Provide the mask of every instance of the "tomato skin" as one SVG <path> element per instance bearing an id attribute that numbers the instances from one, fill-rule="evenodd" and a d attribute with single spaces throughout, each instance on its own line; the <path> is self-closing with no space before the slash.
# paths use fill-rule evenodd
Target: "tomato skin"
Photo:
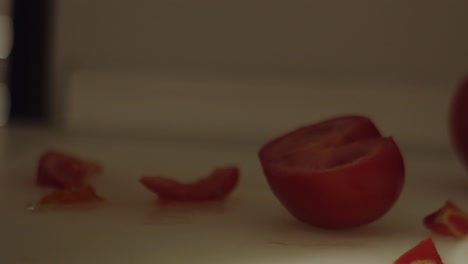
<path id="1" fill-rule="evenodd" d="M 431 238 L 426 238 L 420 242 L 412 248 L 406 252 L 393 262 L 393 264 L 444 264 L 438 252 L 434 242 Z"/>
<path id="2" fill-rule="evenodd" d="M 342 229 L 356 227 L 370 223 L 378 219 L 390 210 L 400 195 L 404 182 L 404 162 L 398 147 L 392 138 L 381 138 L 377 129 L 364 129 L 362 135 L 358 134 L 361 119 L 357 119 L 357 124 L 351 123 L 356 129 L 351 129 L 352 139 L 359 139 L 351 145 L 353 148 L 368 144 L 372 153 L 355 162 L 334 167 L 317 168 L 308 164 L 302 164 L 303 160 L 296 158 L 299 163 L 282 161 L 276 156 L 270 153 L 272 146 L 280 141 L 274 140 L 266 145 L 259 151 L 259 158 L 268 183 L 272 191 L 282 204 L 294 217 L 307 224 L 327 229 Z M 327 152 L 320 148 L 303 151 L 297 150 L 293 153 L 297 156 L 316 159 L 321 162 L 327 161 Z M 364 128 L 372 128 L 367 124 Z M 288 132 L 289 137 L 294 135 Z M 356 117 L 345 117 L 352 119 Z M 333 122 L 339 119 L 332 119 Z M 284 135 L 280 139 L 285 139 Z M 349 135 L 343 135 L 343 138 Z"/>
<path id="3" fill-rule="evenodd" d="M 468 74 L 459 85 L 453 97 L 451 104 L 451 108 L 449 114 L 449 119 L 450 137 L 454 148 L 461 162 L 462 162 L 466 169 L 468 169 Z"/>
<path id="4" fill-rule="evenodd" d="M 219 200 L 225 198 L 228 194 L 232 192 L 237 185 L 239 180 L 239 169 L 236 167 L 225 167 L 215 169 L 206 177 L 202 178 L 195 182 L 187 183 L 179 182 L 173 179 L 159 176 L 147 176 L 140 178 L 140 183 L 142 184 L 148 189 L 158 195 L 158 200 L 166 202 L 174 201 L 185 202 L 195 202 L 213 200 Z"/>
<path id="5" fill-rule="evenodd" d="M 36 175 L 36 184 L 45 187 L 52 187 L 58 189 L 66 189 L 82 187 L 86 185 L 86 181 L 89 177 L 100 173 L 102 169 L 98 163 L 89 161 L 82 160 L 70 154 L 54 150 L 48 150 L 41 155 L 38 165 Z"/>

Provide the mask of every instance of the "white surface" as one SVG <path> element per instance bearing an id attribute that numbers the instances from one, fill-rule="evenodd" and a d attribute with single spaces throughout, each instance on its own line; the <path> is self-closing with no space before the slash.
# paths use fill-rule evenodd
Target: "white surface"
<path id="1" fill-rule="evenodd" d="M 468 35 L 466 31 L 468 2 L 464 0 L 440 1 L 436 0 L 390 1 L 357 0 L 353 1 L 333 0 L 310 1 L 304 0 L 286 1 L 278 0 L 222 1 L 206 0 L 191 1 L 181 0 L 161 0 L 157 1 L 141 0 L 70 0 L 58 1 L 54 7 L 53 69 L 51 70 L 53 114 L 61 114 L 67 106 L 62 105 L 68 92 L 71 74 L 75 72 L 97 69 L 114 70 L 122 69 L 128 72 L 149 72 L 152 76 L 170 72 L 178 76 L 205 73 L 213 79 L 223 73 L 244 76 L 264 75 L 268 78 L 282 79 L 291 75 L 301 78 L 319 79 L 324 77 L 341 81 L 375 78 L 400 81 L 410 79 L 424 80 L 430 83 L 439 80 L 458 80 L 468 69 Z M 111 87 L 94 87 L 97 95 L 107 92 Z M 141 95 L 147 98 L 158 98 L 157 91 Z M 129 92 L 139 87 L 127 86 Z M 105 101 L 111 101 L 111 94 L 107 94 Z M 86 107 L 87 101 L 81 101 L 81 107 Z M 379 85 L 374 90 L 380 92 Z M 56 116 L 57 121 L 64 116 Z"/>
<path id="2" fill-rule="evenodd" d="M 439 83 L 398 82 L 379 79 L 320 80 L 280 79 L 245 79 L 196 75 L 188 76 L 172 75 L 158 76 L 150 72 L 100 71 L 84 70 L 73 72 L 67 86 L 67 93 L 63 101 L 65 105 L 63 126 L 70 131 L 95 131 L 128 135 L 170 135 L 232 139 L 247 141 L 256 141 L 282 133 L 295 127 L 315 122 L 319 120 L 345 114 L 362 114 L 371 117 L 379 126 L 384 134 L 392 136 L 402 142 L 421 145 L 448 145 L 447 127 L 448 123 L 447 119 L 450 100 L 458 83 L 458 79 L 451 82 Z"/>
<path id="3" fill-rule="evenodd" d="M 465 208 L 468 203 L 468 174 L 464 172 L 448 150 L 433 149 L 421 152 L 402 146 L 407 167 L 407 181 L 401 198 L 391 212 L 375 223 L 362 228 L 346 231 L 326 231 L 307 227 L 289 216 L 269 191 L 260 170 L 256 155 L 257 145 L 242 145 L 225 143 L 179 141 L 147 139 L 104 138 L 22 130 L 3 130 L 0 134 L 0 208 L 2 208 L 0 222 L 0 263 L 50 264 L 55 263 L 86 264 L 111 263 L 115 264 L 190 263 L 254 263 L 258 264 L 355 263 L 363 264 L 390 263 L 408 249 L 431 234 L 421 224 L 421 218 L 441 205 L 449 197 Z M 106 170 L 95 182 L 98 192 L 110 201 L 107 205 L 90 210 L 63 210 L 32 213 L 25 209 L 26 204 L 36 201 L 45 192 L 32 184 L 39 154 L 50 146 L 73 152 L 84 157 L 100 160 Z M 175 207 L 159 210 L 153 203 L 154 196 L 136 182 L 142 174 L 158 173 L 183 179 L 196 178 L 217 165 L 237 163 L 242 171 L 242 183 L 225 203 L 202 204 L 197 206 Z M 448 238 L 433 236 L 446 264 L 457 264 L 468 258 L 465 243 Z"/>
<path id="4" fill-rule="evenodd" d="M 11 14 L 11 10 L 12 2 L 14 1 L 10 0 L 0 0 L 0 14 L 2 15 L 7 14 L 7 15 Z"/>
<path id="5" fill-rule="evenodd" d="M 13 26 L 12 21 L 10 16 L 4 15 L 0 15 L 0 59 L 4 59 L 8 58 L 9 55 L 12 47 L 13 39 Z"/>
<path id="6" fill-rule="evenodd" d="M 205 71 L 216 73 L 227 71 L 250 73 L 264 72 L 273 74 L 300 73 L 309 76 L 313 74 L 327 74 L 333 76 L 376 73 L 391 76 L 417 75 L 426 78 L 432 74 L 444 76 L 463 73 L 467 68 L 468 54 L 466 50 L 468 39 L 465 33 L 467 1 L 462 0 L 440 1 L 435 0 L 387 1 L 358 0 L 350 2 L 339 0 L 296 1 L 290 2 L 275 0 L 228 1 L 200 0 L 196 2 L 181 0 L 162 0 L 158 1 L 138 0 L 133 1 L 117 0 L 109 1 L 69 0 L 57 2 L 55 7 L 54 56 L 57 60 L 56 69 L 63 73 L 81 67 L 124 67 L 128 66 L 145 69 L 184 71 Z"/>

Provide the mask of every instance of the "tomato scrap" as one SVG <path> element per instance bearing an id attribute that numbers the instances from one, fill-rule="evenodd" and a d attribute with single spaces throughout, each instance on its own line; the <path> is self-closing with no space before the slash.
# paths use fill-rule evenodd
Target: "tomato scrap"
<path id="1" fill-rule="evenodd" d="M 157 194 L 159 200 L 166 201 L 195 201 L 218 200 L 225 198 L 236 186 L 239 180 L 239 169 L 236 167 L 224 167 L 215 169 L 206 177 L 191 183 L 183 183 L 169 178 L 158 176 L 147 176 L 140 178 L 140 183 L 142 184 L 151 191 Z"/>
<path id="2" fill-rule="evenodd" d="M 404 181 L 404 162 L 398 146 L 391 137 L 384 137 L 368 117 L 351 115 L 333 118 L 298 128 L 274 139 L 265 144 L 259 151 L 258 155 L 264 174 L 273 193 L 287 210 L 300 221 L 318 227 L 330 229 L 340 229 L 357 227 L 373 222 L 389 211 L 399 197 Z"/>
<path id="3" fill-rule="evenodd" d="M 426 227 L 432 231 L 439 234 L 458 238 L 462 238 L 468 236 L 468 214 L 462 210 L 454 203 L 450 200 L 447 200 L 441 208 L 434 212 L 424 217 L 423 222 Z"/>
<path id="4" fill-rule="evenodd" d="M 433 240 L 431 238 L 427 238 L 422 241 L 401 256 L 392 263 L 394 264 L 443 264 L 442 260 L 438 252 Z"/>
<path id="5" fill-rule="evenodd" d="M 51 193 L 46 195 L 39 201 L 39 205 L 68 205 L 83 204 L 104 201 L 104 199 L 99 196 L 91 185 L 87 185 L 76 189 L 56 190 Z"/>
<path id="6" fill-rule="evenodd" d="M 41 155 L 37 169 L 36 184 L 47 187 L 52 187 L 58 189 L 65 189 L 81 187 L 85 185 L 88 178 L 101 172 L 102 168 L 97 162 L 83 160 L 72 155 L 54 150 L 49 150 Z"/>

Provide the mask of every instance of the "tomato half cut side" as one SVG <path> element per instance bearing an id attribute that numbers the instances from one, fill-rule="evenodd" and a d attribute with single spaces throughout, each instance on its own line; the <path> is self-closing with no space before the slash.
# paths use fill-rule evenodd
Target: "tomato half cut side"
<path id="1" fill-rule="evenodd" d="M 423 218 L 423 222 L 426 228 L 437 234 L 459 238 L 463 238 L 468 236 L 468 214 L 459 208 L 456 204 L 449 200 L 447 200 L 443 207 L 432 213 Z"/>
<path id="2" fill-rule="evenodd" d="M 318 150 L 330 147 L 337 146 L 362 139 L 375 138 L 381 137 L 381 133 L 370 119 L 366 117 L 357 115 L 350 115 L 348 116 L 338 117 L 311 125 L 301 127 L 290 132 L 271 141 L 261 148 L 259 155 L 262 160 L 275 160 L 290 155 L 293 150 L 295 152 L 301 150 L 304 152 Z"/>
<path id="3" fill-rule="evenodd" d="M 359 116 L 347 116 L 321 122 L 295 130 L 268 143 L 260 149 L 259 154 L 260 163 L 269 185 L 273 193 L 290 213 L 302 222 L 319 227 L 331 229 L 339 229 L 356 227 L 373 222 L 383 216 L 394 204 L 400 195 L 404 181 L 404 163 L 399 148 L 391 137 L 382 137 L 380 133 L 370 119 Z"/>
<path id="4" fill-rule="evenodd" d="M 85 161 L 70 154 L 54 150 L 49 150 L 42 154 L 39 160 L 36 177 L 36 184 L 42 186 L 51 187 L 59 189 L 65 189 L 82 187 L 87 184 L 87 181 L 89 177 L 99 174 L 102 170 L 102 169 L 99 163 L 91 161 Z"/>
<path id="5" fill-rule="evenodd" d="M 51 193 L 46 195 L 40 200 L 39 205 L 69 205 L 86 204 L 104 201 L 104 199 L 97 194 L 95 190 L 92 186 L 87 185 L 80 188 L 74 189 L 56 190 Z"/>
<path id="6" fill-rule="evenodd" d="M 219 200 L 224 198 L 233 191 L 238 183 L 240 175 L 238 167 L 226 167 L 214 169 L 209 175 L 195 182 L 187 183 L 177 181 L 169 178 L 158 176 L 147 176 L 140 178 L 140 182 L 148 189 L 156 194 L 161 201 L 184 201 L 188 202 L 193 201 Z"/>
<path id="7" fill-rule="evenodd" d="M 393 264 L 443 264 L 442 260 L 438 252 L 434 242 L 430 237 L 418 243 L 416 246 L 415 246 L 406 252 L 393 262 Z"/>

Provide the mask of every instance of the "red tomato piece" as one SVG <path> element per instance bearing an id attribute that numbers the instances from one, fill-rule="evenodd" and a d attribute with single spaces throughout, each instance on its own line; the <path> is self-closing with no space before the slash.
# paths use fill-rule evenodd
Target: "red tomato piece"
<path id="1" fill-rule="evenodd" d="M 271 160 L 280 159 L 286 156 L 291 152 L 291 154 L 298 151 L 314 151 L 324 149 L 328 147 L 343 145 L 349 142 L 353 142 L 361 139 L 378 138 L 382 136 L 380 132 L 370 119 L 360 116 L 345 116 L 327 120 L 311 125 L 299 128 L 275 139 L 268 143 L 261 149 L 260 154 L 262 160 Z"/>
<path id="2" fill-rule="evenodd" d="M 362 116 L 346 116 L 328 120 L 300 128 L 271 141 L 262 147 L 259 152 L 259 158 L 265 175 L 272 191 L 288 211 L 298 219 L 308 224 L 324 228 L 337 229 L 356 227 L 376 220 L 384 215 L 393 206 L 400 194 L 404 181 L 404 163 L 398 147 L 392 139 L 383 137 L 370 119 Z"/>
<path id="3" fill-rule="evenodd" d="M 104 199 L 99 196 L 96 192 L 92 186 L 86 185 L 86 186 L 76 189 L 57 190 L 45 196 L 40 200 L 39 205 L 67 205 L 82 204 L 103 201 Z"/>
<path id="4" fill-rule="evenodd" d="M 451 236 L 459 238 L 467 237 L 468 233 L 468 215 L 451 201 L 448 199 L 443 207 L 425 217 L 423 220 L 424 225 L 429 229 L 434 232 L 442 235 Z"/>
<path id="5" fill-rule="evenodd" d="M 438 252 L 433 240 L 431 238 L 427 238 L 419 243 L 401 256 L 397 260 L 392 263 L 394 264 L 443 264 L 442 260 Z"/>
<path id="6" fill-rule="evenodd" d="M 69 154 L 53 150 L 49 150 L 43 154 L 40 158 L 37 170 L 36 181 L 38 185 L 63 189 L 81 187 L 85 185 L 88 178 L 101 172 L 101 166 L 95 162 L 82 160 Z"/>
<path id="7" fill-rule="evenodd" d="M 449 125 L 452 143 L 461 161 L 466 168 L 468 168 L 468 75 L 467 75 L 460 83 L 453 97 L 449 114 Z"/>
<path id="8" fill-rule="evenodd" d="M 239 180 L 239 169 L 236 167 L 225 167 L 223 168 L 218 168 L 213 171 L 206 177 L 191 183 L 184 183 L 168 178 L 157 176 L 148 176 L 140 178 L 140 182 L 151 191 L 157 194 L 159 199 L 163 201 L 193 201 L 216 200 L 222 199 L 228 195 L 236 186 Z"/>

